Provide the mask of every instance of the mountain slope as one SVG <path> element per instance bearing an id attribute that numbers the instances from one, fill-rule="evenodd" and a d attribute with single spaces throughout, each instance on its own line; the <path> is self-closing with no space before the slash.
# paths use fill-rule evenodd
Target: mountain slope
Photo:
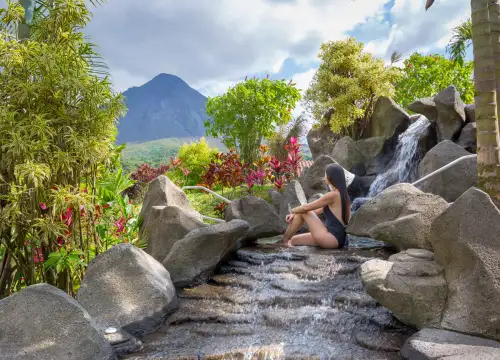
<path id="1" fill-rule="evenodd" d="M 123 93 L 128 110 L 127 115 L 119 121 L 117 143 L 121 144 L 127 142 L 139 143 L 166 138 L 179 138 L 204 136 L 205 132 L 203 124 L 207 118 L 205 110 L 206 97 L 191 87 L 177 76 L 166 74 L 160 74 L 147 83 L 139 87 L 133 87 Z"/>

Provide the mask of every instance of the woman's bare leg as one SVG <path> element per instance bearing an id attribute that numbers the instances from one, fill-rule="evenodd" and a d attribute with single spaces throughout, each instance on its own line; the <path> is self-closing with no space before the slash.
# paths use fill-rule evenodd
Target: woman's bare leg
<path id="1" fill-rule="evenodd" d="M 302 226 L 304 224 L 304 220 L 302 216 L 302 214 L 295 214 L 295 215 L 292 221 L 289 225 L 282 239 L 283 243 L 288 244 L 289 241 Z"/>
<path id="2" fill-rule="evenodd" d="M 290 239 L 289 244 L 293 246 L 319 246 L 319 245 L 314 239 L 311 233 L 305 233 L 303 234 L 295 235 Z"/>
<path id="3" fill-rule="evenodd" d="M 312 246 L 318 246 L 322 248 L 338 248 L 339 244 L 335 236 L 328 232 L 324 224 L 314 212 L 309 212 L 302 214 L 302 218 L 307 224 L 311 235 L 316 245 L 309 245 Z M 290 245 L 299 245 L 298 242 L 306 241 L 310 241 L 310 239 L 306 239 L 305 237 L 294 240 L 295 236 L 290 241 Z"/>

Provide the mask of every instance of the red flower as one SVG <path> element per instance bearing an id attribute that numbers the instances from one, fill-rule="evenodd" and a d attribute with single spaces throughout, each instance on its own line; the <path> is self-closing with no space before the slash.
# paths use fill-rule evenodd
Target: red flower
<path id="1" fill-rule="evenodd" d="M 40 204 L 39 204 L 41 209 L 45 211 L 47 208 L 46 204 L 42 202 L 40 202 Z"/>
<path id="2" fill-rule="evenodd" d="M 114 223 L 115 229 L 115 236 L 119 236 L 119 234 L 125 232 L 126 219 L 125 219 L 123 215 L 122 216 L 122 217 Z"/>

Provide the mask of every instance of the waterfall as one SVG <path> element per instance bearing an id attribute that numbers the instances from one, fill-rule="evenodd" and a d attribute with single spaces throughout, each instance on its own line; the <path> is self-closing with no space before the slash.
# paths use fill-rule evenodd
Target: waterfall
<path id="1" fill-rule="evenodd" d="M 419 144 L 420 139 L 426 134 L 427 130 L 430 125 L 430 121 L 424 116 L 420 116 L 414 123 L 410 125 L 406 131 L 399 135 L 395 153 L 395 158 L 391 167 L 384 173 L 378 175 L 370 187 L 368 197 L 356 198 L 353 202 L 351 209 L 354 212 L 371 198 L 375 196 L 388 187 L 397 183 L 407 182 L 411 182 L 415 180 L 417 176 L 418 165 L 420 160 L 418 152 Z"/>

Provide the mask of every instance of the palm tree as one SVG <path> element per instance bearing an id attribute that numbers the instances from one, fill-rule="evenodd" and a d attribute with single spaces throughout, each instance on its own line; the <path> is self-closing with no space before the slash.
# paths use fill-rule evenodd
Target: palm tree
<path id="1" fill-rule="evenodd" d="M 500 137 L 499 133 L 500 95 L 500 38 L 497 33 L 500 26 L 500 0 L 471 0 L 471 30 L 474 58 L 475 108 L 476 108 L 478 157 L 477 156 L 478 170 L 478 186 L 489 194 L 493 201 L 500 205 Z M 426 0 L 426 10 L 432 6 L 435 0 Z"/>
<path id="2" fill-rule="evenodd" d="M 463 65 L 465 56 L 466 56 L 466 51 L 470 46 L 472 42 L 472 24 L 470 19 L 468 19 L 453 29 L 453 36 L 450 42 L 447 47 L 447 51 L 450 55 L 450 59 L 456 61 L 462 65 Z"/>

